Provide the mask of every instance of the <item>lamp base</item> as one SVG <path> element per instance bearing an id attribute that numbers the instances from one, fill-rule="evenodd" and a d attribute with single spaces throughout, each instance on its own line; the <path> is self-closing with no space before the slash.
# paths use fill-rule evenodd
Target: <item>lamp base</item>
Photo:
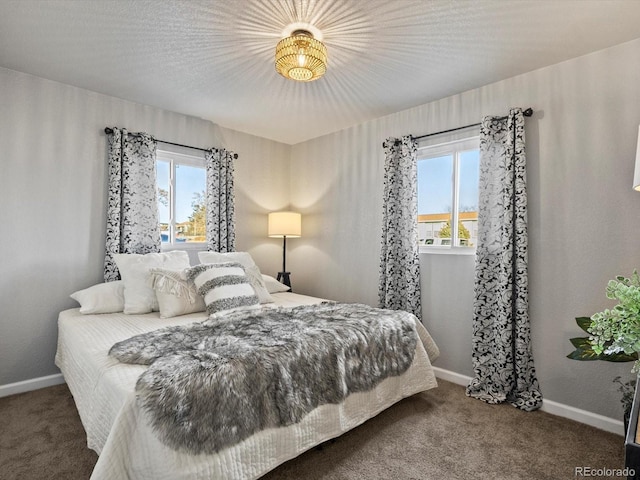
<path id="1" fill-rule="evenodd" d="M 291 288 L 290 276 L 290 272 L 278 272 L 277 276 L 277 280 L 287 286 Z"/>

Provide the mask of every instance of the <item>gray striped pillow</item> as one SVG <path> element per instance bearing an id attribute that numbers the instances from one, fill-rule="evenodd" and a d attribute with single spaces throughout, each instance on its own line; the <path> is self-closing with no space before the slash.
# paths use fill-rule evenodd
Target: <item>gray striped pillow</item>
<path id="1" fill-rule="evenodd" d="M 241 309 L 256 308 L 260 307 L 260 301 L 246 274 L 243 266 L 236 262 L 215 264 L 203 264 L 192 267 L 185 271 L 187 278 L 195 284 L 197 291 L 204 299 L 207 311 L 210 315 L 226 313 Z"/>

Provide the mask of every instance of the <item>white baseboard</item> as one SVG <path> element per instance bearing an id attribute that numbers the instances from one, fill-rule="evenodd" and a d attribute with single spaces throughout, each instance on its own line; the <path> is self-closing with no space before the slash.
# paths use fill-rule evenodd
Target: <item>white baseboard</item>
<path id="1" fill-rule="evenodd" d="M 543 404 L 540 410 L 548 413 L 566 418 L 604 430 L 615 434 L 624 435 L 624 425 L 622 421 L 617 420 L 550 400 L 543 399 Z M 436 377 L 460 385 L 466 386 L 471 381 L 470 377 L 437 367 L 433 367 Z"/>
<path id="2" fill-rule="evenodd" d="M 561 416 L 567 418 L 619 435 L 624 436 L 624 425 L 623 421 L 617 420 L 587 411 L 566 405 L 553 401 L 543 399 L 543 404 L 541 410 L 551 414 Z"/>
<path id="3" fill-rule="evenodd" d="M 433 369 L 437 378 L 441 378 L 442 379 L 458 385 L 467 386 L 471 379 L 470 377 L 434 366 Z"/>
<path id="4" fill-rule="evenodd" d="M 22 393 L 39 389 L 64 383 L 65 381 L 61 373 L 48 376 L 42 377 L 4 385 L 0 385 L 0 398 L 16 394 Z"/>

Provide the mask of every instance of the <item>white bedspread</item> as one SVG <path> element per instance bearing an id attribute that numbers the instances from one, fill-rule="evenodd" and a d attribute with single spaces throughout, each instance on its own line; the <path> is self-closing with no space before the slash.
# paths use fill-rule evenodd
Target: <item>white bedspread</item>
<path id="1" fill-rule="evenodd" d="M 257 478 L 281 464 L 320 443 L 350 430 L 405 397 L 437 386 L 431 363 L 439 354 L 437 347 L 423 326 L 418 322 L 418 331 L 423 344 L 418 344 L 412 367 L 402 375 L 386 379 L 372 391 L 352 394 L 341 404 L 319 406 L 299 423 L 286 427 L 262 431 L 235 445 L 215 454 L 192 455 L 175 451 L 161 443 L 148 425 L 144 412 L 137 407 L 134 384 L 146 366 L 123 364 L 108 356 L 108 350 L 115 343 L 135 335 L 167 326 L 184 324 L 206 319 L 205 312 L 161 320 L 157 312 L 141 315 L 107 314 L 97 315 L 81 315 L 77 308 L 60 312 L 56 364 L 61 370 L 73 396 L 87 435 L 88 446 L 100 455 L 91 479 L 95 480 L 110 479 L 116 480 L 241 479 Z M 272 294 L 276 301 L 275 306 L 293 306 L 318 303 L 321 299 L 290 293 Z"/>

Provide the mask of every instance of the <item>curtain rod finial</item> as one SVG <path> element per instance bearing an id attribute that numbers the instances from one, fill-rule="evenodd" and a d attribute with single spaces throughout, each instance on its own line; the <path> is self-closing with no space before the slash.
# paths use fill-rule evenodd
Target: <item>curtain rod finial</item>
<path id="1" fill-rule="evenodd" d="M 523 111 L 523 115 L 527 117 L 531 117 L 533 115 L 533 111 L 532 108 L 528 108 Z"/>
<path id="2" fill-rule="evenodd" d="M 104 131 L 106 135 L 107 134 L 111 134 L 113 133 L 113 129 L 109 127 L 105 127 Z"/>

